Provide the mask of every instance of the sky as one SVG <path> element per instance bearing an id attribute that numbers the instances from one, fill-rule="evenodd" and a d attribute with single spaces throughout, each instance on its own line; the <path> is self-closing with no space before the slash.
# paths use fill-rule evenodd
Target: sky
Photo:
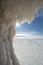
<path id="1" fill-rule="evenodd" d="M 29 23 L 28 20 L 26 23 L 25 21 L 18 26 L 16 28 L 16 33 L 20 34 L 19 37 L 21 35 L 22 37 L 24 33 L 24 36 L 28 36 L 34 37 L 32 36 L 37 37 L 43 37 L 43 8 L 41 8 L 38 10 L 38 14 L 37 12 L 33 21 Z M 27 35 L 25 35 L 25 34 L 26 34 Z"/>

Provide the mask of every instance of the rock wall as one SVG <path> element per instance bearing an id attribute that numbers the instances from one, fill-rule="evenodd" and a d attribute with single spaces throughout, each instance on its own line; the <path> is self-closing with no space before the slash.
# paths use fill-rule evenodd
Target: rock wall
<path id="1" fill-rule="evenodd" d="M 12 13 L 10 13 L 10 11 L 6 12 L 6 9 L 8 10 L 7 5 L 6 8 L 4 8 L 5 6 L 3 7 L 3 0 L 2 1 L 0 1 L 0 65 L 19 65 L 19 63 L 14 52 L 12 44 L 13 36 L 15 35 L 15 23 L 16 23 L 14 18 L 13 18 Z M 4 3 L 5 3 L 5 2 Z M 5 4 L 4 4 L 5 5 Z M 10 14 L 9 13 L 10 13 Z M 11 15 L 10 15 L 11 14 Z M 14 20 L 13 19 L 14 19 Z"/>

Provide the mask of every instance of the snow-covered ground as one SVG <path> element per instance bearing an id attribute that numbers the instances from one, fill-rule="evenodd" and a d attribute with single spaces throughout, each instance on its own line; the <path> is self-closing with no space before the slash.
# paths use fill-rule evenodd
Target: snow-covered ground
<path id="1" fill-rule="evenodd" d="M 20 38 L 15 38 L 13 41 L 13 46 L 18 59 L 21 65 L 43 65 L 43 39 L 32 39 Z"/>

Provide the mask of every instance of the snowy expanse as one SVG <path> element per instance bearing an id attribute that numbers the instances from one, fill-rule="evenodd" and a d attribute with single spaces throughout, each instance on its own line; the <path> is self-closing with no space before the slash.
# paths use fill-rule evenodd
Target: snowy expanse
<path id="1" fill-rule="evenodd" d="M 21 65 L 43 65 L 43 39 L 38 38 L 40 39 L 33 39 L 21 38 L 15 38 L 13 41 L 13 47 L 15 48 L 14 51 L 15 49 L 15 54 L 16 54 L 19 61 Z"/>

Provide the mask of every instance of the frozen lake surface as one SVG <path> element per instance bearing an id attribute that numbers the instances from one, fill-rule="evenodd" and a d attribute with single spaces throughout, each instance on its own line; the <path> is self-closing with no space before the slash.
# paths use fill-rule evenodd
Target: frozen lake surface
<path id="1" fill-rule="evenodd" d="M 18 38 L 15 38 L 13 42 L 13 47 L 15 48 L 15 52 L 19 61 L 21 65 L 43 65 L 43 39 L 32 39 L 20 38 L 22 39 Z"/>

